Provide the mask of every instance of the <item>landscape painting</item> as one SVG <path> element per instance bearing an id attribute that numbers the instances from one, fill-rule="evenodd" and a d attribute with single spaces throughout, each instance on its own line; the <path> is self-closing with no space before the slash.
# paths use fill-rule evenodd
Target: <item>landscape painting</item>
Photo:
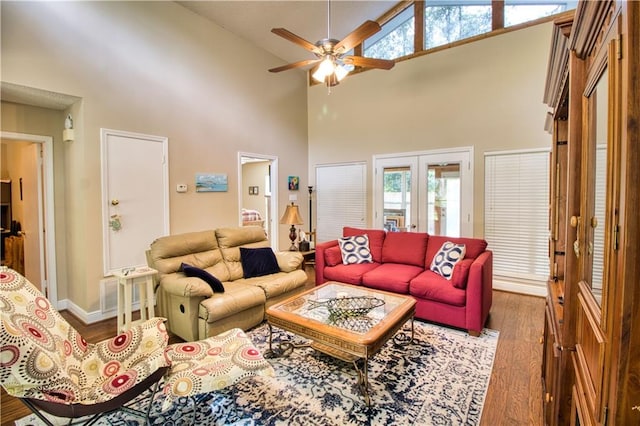
<path id="1" fill-rule="evenodd" d="M 196 179 L 195 184 L 196 188 L 196 192 L 224 192 L 228 191 L 228 183 L 227 174 L 196 174 Z"/>

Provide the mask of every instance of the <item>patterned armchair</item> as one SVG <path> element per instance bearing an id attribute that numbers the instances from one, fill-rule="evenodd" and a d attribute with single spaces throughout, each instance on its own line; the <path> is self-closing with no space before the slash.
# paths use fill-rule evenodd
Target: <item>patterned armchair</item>
<path id="1" fill-rule="evenodd" d="M 64 319 L 50 304 L 43 294 L 22 276 L 11 269 L 0 267 L 0 383 L 10 395 L 18 397 L 47 423 L 38 410 L 60 417 L 77 418 L 89 415 L 99 416 L 118 409 L 152 387 L 155 394 L 159 381 L 168 369 L 169 361 L 165 353 L 168 337 L 163 318 L 153 318 L 112 339 L 95 344 L 89 344 Z M 148 411 L 136 413 L 148 417 Z"/>

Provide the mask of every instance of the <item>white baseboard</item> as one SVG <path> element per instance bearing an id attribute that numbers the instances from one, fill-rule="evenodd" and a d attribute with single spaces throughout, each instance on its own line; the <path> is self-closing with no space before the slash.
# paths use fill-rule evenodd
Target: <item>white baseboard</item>
<path id="1" fill-rule="evenodd" d="M 66 309 L 74 315 L 84 323 L 89 324 L 95 323 L 103 320 L 115 317 L 117 315 L 115 312 L 106 314 L 99 310 L 91 312 L 88 312 L 81 308 L 72 301 L 67 299 L 63 299 L 65 300 L 58 301 L 58 310 Z"/>
<path id="2" fill-rule="evenodd" d="M 547 293 L 546 283 L 542 283 L 506 278 L 498 278 L 494 276 L 493 283 L 493 289 L 535 296 L 546 297 Z"/>

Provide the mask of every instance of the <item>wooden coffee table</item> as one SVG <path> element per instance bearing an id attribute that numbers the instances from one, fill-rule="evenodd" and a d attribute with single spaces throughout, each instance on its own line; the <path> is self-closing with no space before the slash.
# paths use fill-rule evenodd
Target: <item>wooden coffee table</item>
<path id="1" fill-rule="evenodd" d="M 270 330 L 269 349 L 264 356 L 269 357 L 282 356 L 295 347 L 289 342 L 280 343 L 275 350 L 272 345 L 273 326 L 286 330 L 311 340 L 310 346 L 317 350 L 344 361 L 353 363 L 358 375 L 358 382 L 366 404 L 371 405 L 368 390 L 368 360 L 380 350 L 389 339 L 393 337 L 396 344 L 407 345 L 413 340 L 414 331 L 413 322 L 416 302 L 413 297 L 335 282 L 329 282 L 267 308 L 266 316 Z M 408 320 L 412 329 L 409 336 L 403 332 L 397 333 Z M 363 315 L 362 301 L 366 305 L 381 304 Z"/>

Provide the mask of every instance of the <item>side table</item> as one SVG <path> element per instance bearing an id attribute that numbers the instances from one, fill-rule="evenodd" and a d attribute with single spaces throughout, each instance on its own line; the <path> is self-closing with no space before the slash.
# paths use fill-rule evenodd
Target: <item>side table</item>
<path id="1" fill-rule="evenodd" d="M 304 271 L 306 267 L 306 266 L 310 266 L 315 267 L 315 249 L 310 249 L 312 250 L 304 251 L 300 251 L 300 252 L 303 256 L 303 260 L 302 267 Z"/>
<path id="2" fill-rule="evenodd" d="M 158 270 L 146 268 L 128 269 L 124 269 L 113 274 L 118 280 L 117 305 L 117 332 L 120 333 L 127 331 L 135 324 L 151 318 L 155 316 L 153 282 Z M 138 285 L 140 298 L 140 320 L 132 322 L 133 290 L 134 285 Z"/>

